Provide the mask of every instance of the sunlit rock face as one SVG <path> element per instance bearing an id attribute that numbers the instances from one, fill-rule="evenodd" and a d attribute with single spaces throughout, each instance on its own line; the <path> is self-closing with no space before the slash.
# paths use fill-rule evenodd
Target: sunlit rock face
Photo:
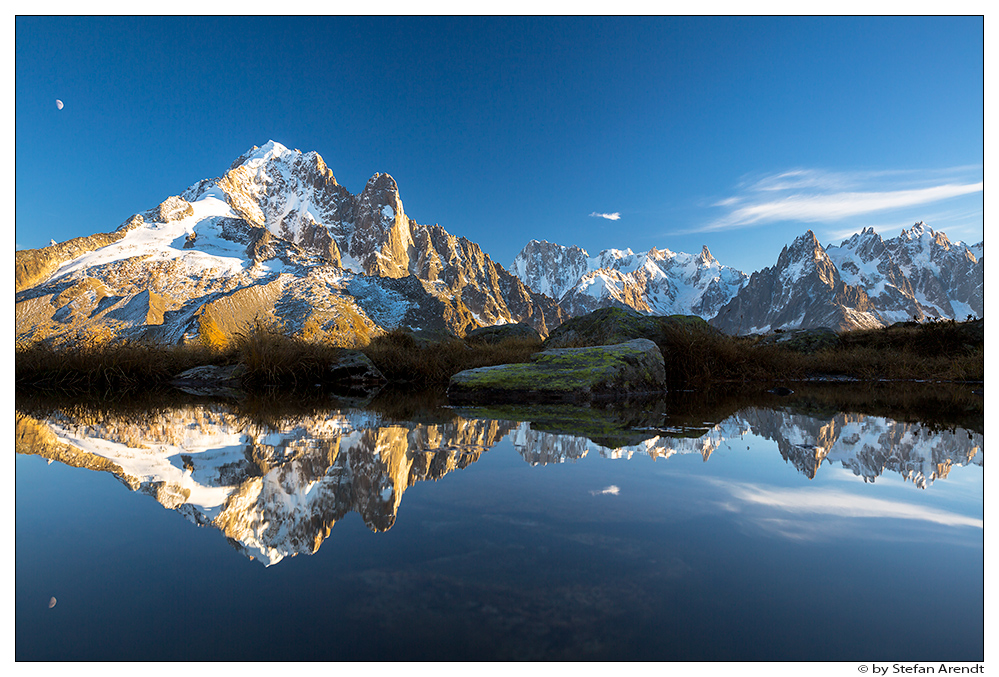
<path id="1" fill-rule="evenodd" d="M 840 330 L 875 328 L 901 321 L 939 318 L 963 320 L 970 316 L 983 317 L 984 289 L 983 243 L 970 247 L 962 243 L 951 243 L 943 233 L 935 232 L 923 223 L 917 223 L 894 239 L 884 240 L 870 227 L 835 246 L 823 247 L 810 230 L 782 251 L 775 265 L 752 275 L 748 284 L 710 320 L 713 326 L 732 334 L 760 333 L 775 329 L 806 328 L 825 326 Z"/>
<path id="2" fill-rule="evenodd" d="M 318 153 L 291 150 L 273 141 L 242 154 L 222 177 L 203 180 L 155 208 L 132 217 L 116 231 L 16 254 L 16 329 L 18 341 L 139 338 L 168 343 L 199 341 L 207 335 L 229 337 L 258 319 L 281 324 L 289 332 L 348 346 L 364 345 L 373 335 L 401 326 L 448 331 L 460 335 L 477 326 L 523 321 L 545 335 L 565 317 L 553 299 L 532 291 L 470 241 L 453 236 L 439 226 L 422 226 L 406 216 L 397 184 L 389 174 L 375 174 L 357 196 L 342 188 Z M 87 278 L 103 287 L 89 299 L 64 293 Z M 147 297 L 161 299 L 152 314 L 139 312 Z"/>

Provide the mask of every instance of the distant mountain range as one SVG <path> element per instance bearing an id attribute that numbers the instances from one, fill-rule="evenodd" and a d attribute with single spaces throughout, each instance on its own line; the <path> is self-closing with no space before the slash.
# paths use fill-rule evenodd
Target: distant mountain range
<path id="1" fill-rule="evenodd" d="M 920 222 L 887 241 L 869 228 L 836 246 L 823 247 L 810 230 L 782 250 L 775 265 L 748 276 L 715 260 L 705 246 L 698 256 L 654 249 L 640 253 L 610 249 L 592 257 L 579 248 L 532 240 L 513 261 L 510 269 L 531 288 L 556 298 L 570 317 L 608 306 L 629 307 L 644 313 L 660 315 L 677 314 L 697 315 L 730 334 L 760 333 L 776 329 L 826 326 L 839 330 L 878 327 L 913 319 L 982 317 L 984 312 L 984 242 L 972 247 L 954 242 Z"/>
<path id="2" fill-rule="evenodd" d="M 406 216 L 395 180 L 387 174 L 375 174 L 358 196 L 341 187 L 319 154 L 289 149 L 272 141 L 237 158 L 223 176 L 201 181 L 150 210 L 132 216 L 116 230 L 15 253 L 15 317 L 17 342 L 133 338 L 171 344 L 207 340 L 224 342 L 257 320 L 280 324 L 288 333 L 347 346 L 361 345 L 381 332 L 400 326 L 462 334 L 478 326 L 516 322 L 528 323 L 544 335 L 568 318 L 608 306 L 626 306 L 648 314 L 697 314 L 728 333 L 762 332 L 778 328 L 829 326 L 839 330 L 881 326 L 906 319 L 982 317 L 984 310 L 984 243 L 969 247 L 919 223 L 889 241 L 868 229 L 837 246 L 823 248 L 810 231 L 782 250 L 775 265 L 750 276 L 716 261 L 705 246 L 697 256 L 653 248 L 646 252 L 609 249 L 592 258 L 582 248 L 532 240 L 506 270 L 474 243 L 434 225 L 421 225 Z"/>
<path id="3" fill-rule="evenodd" d="M 920 221 L 893 239 L 885 240 L 872 229 L 867 229 L 836 246 L 823 247 L 810 230 L 782 250 L 775 265 L 753 274 L 747 284 L 709 321 L 718 328 L 732 334 L 757 333 L 782 328 L 827 326 L 839 330 L 881 327 L 900 321 L 947 318 L 964 320 L 969 316 L 984 317 L 984 242 L 970 248 L 961 242 L 951 243 L 944 233 L 935 232 Z"/>
<path id="4" fill-rule="evenodd" d="M 566 247 L 533 239 L 517 256 L 511 266 L 511 271 L 533 289 L 558 299 L 560 306 L 571 316 L 586 314 L 598 308 L 610 306 L 627 306 L 644 313 L 658 315 L 689 314 L 710 318 L 746 284 L 748 276 L 715 260 L 706 247 L 697 255 L 654 249 L 634 254 L 631 250 L 608 249 L 593 257 L 578 247 Z"/>

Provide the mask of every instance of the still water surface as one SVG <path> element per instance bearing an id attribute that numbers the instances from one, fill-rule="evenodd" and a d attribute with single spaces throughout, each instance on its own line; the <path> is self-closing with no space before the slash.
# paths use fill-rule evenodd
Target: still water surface
<path id="1" fill-rule="evenodd" d="M 768 398 L 700 407 L 682 397 L 622 412 L 564 408 L 450 409 L 435 403 L 291 408 L 203 401 L 129 408 L 18 400 L 16 416 L 16 660 L 724 660 L 974 661 L 983 659 L 983 429 L 980 405 L 947 421 L 920 421 L 887 406 L 837 408 L 811 397 Z"/>

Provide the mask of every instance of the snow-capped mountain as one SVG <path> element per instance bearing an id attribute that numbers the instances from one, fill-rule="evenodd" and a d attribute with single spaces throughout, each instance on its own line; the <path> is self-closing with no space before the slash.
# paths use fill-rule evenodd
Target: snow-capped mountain
<path id="1" fill-rule="evenodd" d="M 657 315 L 690 314 L 711 317 L 746 283 L 747 275 L 719 263 L 705 246 L 698 255 L 655 249 L 638 253 L 627 250 L 608 249 L 591 258 L 584 249 L 533 240 L 516 257 L 509 269 L 531 288 L 557 299 L 562 309 L 572 316 L 582 315 L 602 307 L 615 306 L 629 307 L 644 313 Z"/>
<path id="2" fill-rule="evenodd" d="M 387 174 L 375 174 L 358 196 L 344 189 L 317 153 L 292 150 L 272 141 L 239 157 L 222 177 L 202 180 L 156 208 L 133 216 L 115 230 L 15 254 L 16 323 L 18 340 L 69 339 L 85 336 L 148 338 L 171 343 L 196 340 L 207 333 L 230 336 L 258 318 L 280 322 L 291 332 L 319 335 L 347 346 L 363 343 L 372 335 L 401 325 L 426 329 L 446 329 L 460 335 L 474 326 L 526 321 L 545 335 L 564 318 L 554 301 L 529 289 L 469 240 L 451 235 L 438 225 L 422 226 L 406 216 L 395 180 Z"/>
<path id="3" fill-rule="evenodd" d="M 951 243 L 943 233 L 937 233 L 921 222 L 902 231 L 898 237 L 885 241 L 870 227 L 835 246 L 823 247 L 810 230 L 783 249 L 774 266 L 753 274 L 746 285 L 709 321 L 718 328 L 732 334 L 760 333 L 775 329 L 802 328 L 825 326 L 838 330 L 881 327 L 900 321 L 934 318 L 963 320 L 970 315 L 982 318 L 984 311 L 984 243 L 969 247 L 963 243 Z"/>
<path id="4" fill-rule="evenodd" d="M 810 231 L 783 250 L 775 266 L 748 276 L 715 260 L 706 247 L 697 255 L 654 248 L 644 252 L 608 249 L 591 258 L 584 249 L 533 240 L 519 253 L 508 272 L 468 239 L 454 236 L 438 225 L 420 225 L 406 215 L 396 182 L 387 174 L 375 174 L 357 196 L 339 184 L 321 157 L 269 142 L 238 157 L 222 177 L 202 180 L 155 208 L 129 217 L 118 229 L 15 253 L 15 319 L 17 341 L 129 338 L 171 343 L 227 340 L 257 320 L 281 324 L 290 333 L 350 347 L 364 344 L 373 336 L 398 326 L 463 333 L 477 326 L 525 321 L 544 335 L 567 318 L 608 306 L 623 306 L 654 315 L 697 314 L 728 333 L 761 332 L 779 328 L 826 326 L 841 329 L 883 326 L 904 319 L 982 317 L 984 310 L 984 242 L 969 247 L 919 223 L 888 241 L 869 228 L 838 245 L 823 248 Z"/>

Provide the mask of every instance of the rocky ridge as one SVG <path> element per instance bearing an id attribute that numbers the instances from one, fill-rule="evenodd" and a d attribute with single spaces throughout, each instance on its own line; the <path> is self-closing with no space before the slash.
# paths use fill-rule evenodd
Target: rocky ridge
<path id="1" fill-rule="evenodd" d="M 824 327 L 843 330 L 883 327 L 898 321 L 982 317 L 984 313 L 984 242 L 972 246 L 954 242 L 920 222 L 887 241 L 870 227 L 835 246 L 823 247 L 812 231 L 808 231 L 782 250 L 775 265 L 748 276 L 715 260 L 706 247 L 697 255 L 655 249 L 640 253 L 609 248 L 593 258 L 581 249 L 532 239 L 509 268 L 529 286 L 556 299 L 568 316 L 575 317 L 606 307 L 630 308 L 647 315 L 695 315 L 710 321 L 712 325 L 730 334 L 764 333 L 771 330 Z"/>
<path id="2" fill-rule="evenodd" d="M 569 247 L 543 241 L 532 240 L 521 250 L 509 269 L 529 286 L 556 299 L 567 314 L 574 317 L 605 307 L 629 307 L 646 314 L 661 315 L 683 314 L 710 317 L 742 287 L 748 278 L 744 273 L 720 264 L 705 246 L 699 254 L 694 255 L 653 248 L 645 252 L 634 253 L 630 250 L 608 249 L 591 258 L 585 250 L 575 246 Z"/>
<path id="3" fill-rule="evenodd" d="M 900 321 L 938 319 L 966 319 L 969 315 L 982 317 L 984 313 L 984 242 L 972 247 L 959 242 L 951 243 L 943 233 L 937 233 L 921 222 L 886 241 L 872 229 L 867 229 L 836 246 L 823 247 L 812 231 L 808 231 L 782 250 L 775 265 L 753 274 L 746 285 L 709 322 L 729 334 L 761 333 L 777 329 L 828 327 L 838 331 L 884 327 Z"/>

